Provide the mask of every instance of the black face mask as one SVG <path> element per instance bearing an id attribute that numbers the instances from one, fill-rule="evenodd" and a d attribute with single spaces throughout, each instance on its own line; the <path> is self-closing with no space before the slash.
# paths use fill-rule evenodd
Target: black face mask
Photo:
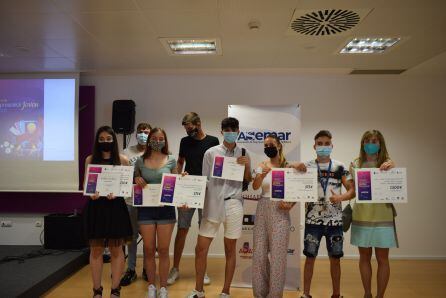
<path id="1" fill-rule="evenodd" d="M 198 128 L 194 128 L 194 129 L 187 132 L 188 136 L 192 137 L 193 138 L 197 136 L 198 132 Z"/>
<path id="2" fill-rule="evenodd" d="M 114 142 L 100 142 L 98 143 L 99 149 L 99 150 L 104 152 L 108 152 L 112 151 L 112 150 L 114 146 Z"/>
<path id="3" fill-rule="evenodd" d="M 277 148 L 274 146 L 272 147 L 266 147 L 264 148 L 264 152 L 269 158 L 273 158 L 277 156 L 278 152 Z"/>

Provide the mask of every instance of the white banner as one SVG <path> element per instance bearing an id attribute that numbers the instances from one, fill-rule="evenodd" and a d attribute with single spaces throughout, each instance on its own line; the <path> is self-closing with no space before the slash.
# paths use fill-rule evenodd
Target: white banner
<path id="1" fill-rule="evenodd" d="M 266 135 L 275 133 L 280 139 L 284 146 L 284 150 L 287 160 L 292 161 L 296 161 L 300 159 L 300 148 L 301 128 L 300 107 L 297 105 L 271 106 L 255 106 L 233 105 L 228 105 L 228 116 L 237 118 L 240 123 L 240 133 L 237 143 L 248 150 L 251 158 L 252 171 L 254 171 L 259 163 L 267 159 L 264 153 L 264 147 L 263 142 Z M 253 231 L 257 200 L 260 196 L 260 190 L 254 192 L 250 183 L 250 189 L 242 195 L 245 197 L 244 206 L 244 210 L 243 229 L 241 238 L 237 242 L 237 264 L 233 280 L 232 286 L 239 287 L 251 287 L 252 275 Z M 287 267 L 285 289 L 290 290 L 295 290 L 300 288 L 300 252 L 301 251 L 299 230 L 300 222 L 300 203 L 290 210 L 291 219 L 289 249 L 288 250 Z"/>

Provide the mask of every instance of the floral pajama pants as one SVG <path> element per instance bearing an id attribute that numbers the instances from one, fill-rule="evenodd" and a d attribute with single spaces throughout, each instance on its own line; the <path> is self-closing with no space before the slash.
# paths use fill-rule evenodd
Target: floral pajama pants
<path id="1" fill-rule="evenodd" d="M 289 239 L 290 218 L 289 211 L 278 209 L 279 202 L 271 201 L 266 198 L 262 198 L 258 203 L 256 213 L 253 239 L 254 250 L 252 264 L 252 278 L 253 292 L 255 297 L 263 298 L 267 297 L 272 298 L 282 297 L 285 282 L 287 254 Z"/>

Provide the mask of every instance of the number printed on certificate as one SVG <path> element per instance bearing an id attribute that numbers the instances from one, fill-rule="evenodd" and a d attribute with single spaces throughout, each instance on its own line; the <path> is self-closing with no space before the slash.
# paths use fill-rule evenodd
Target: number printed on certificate
<path id="1" fill-rule="evenodd" d="M 299 202 L 316 202 L 318 198 L 318 186 L 317 173 L 316 169 L 308 168 L 306 172 L 300 172 L 295 169 L 289 168 L 273 168 L 271 171 L 271 179 L 270 188 L 271 200 L 276 201 Z"/>
<path id="2" fill-rule="evenodd" d="M 405 168 L 396 168 L 386 171 L 382 171 L 377 168 L 365 168 L 361 169 L 357 169 L 355 174 L 356 188 L 356 203 L 408 203 L 407 192 L 407 177 Z"/>
<path id="3" fill-rule="evenodd" d="M 237 158 L 234 157 L 216 156 L 214 158 L 211 175 L 212 178 L 226 179 L 228 180 L 243 181 L 245 166 L 237 163 Z"/>
<path id="4" fill-rule="evenodd" d="M 88 164 L 84 188 L 84 195 L 93 195 L 98 191 L 100 196 L 106 196 L 111 193 L 115 196 L 120 196 L 129 197 L 132 195 L 134 166 L 124 166 L 102 165 Z"/>
<path id="5" fill-rule="evenodd" d="M 185 176 L 174 174 L 163 174 L 160 193 L 158 200 L 159 204 L 163 205 L 180 207 L 185 205 L 191 208 L 197 208 L 202 209 L 204 205 L 207 177 L 205 176 L 185 175 Z"/>

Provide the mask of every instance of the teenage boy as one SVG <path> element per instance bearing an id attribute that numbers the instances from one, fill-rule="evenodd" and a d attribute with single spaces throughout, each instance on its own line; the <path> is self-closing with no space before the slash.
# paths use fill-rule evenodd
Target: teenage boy
<path id="1" fill-rule="evenodd" d="M 190 175 L 195 175 L 202 176 L 202 171 L 203 157 L 206 151 L 210 148 L 219 145 L 219 141 L 217 137 L 205 134 L 202 128 L 201 120 L 198 114 L 194 112 L 189 112 L 182 118 L 182 123 L 187 135 L 181 139 L 178 159 L 177 164 L 178 173 L 182 173 L 185 162 L 185 171 Z M 177 208 L 178 218 L 177 233 L 175 238 L 174 251 L 174 261 L 168 277 L 167 283 L 172 286 L 179 277 L 179 266 L 187 236 L 195 210 L 195 208 Z M 198 225 L 200 225 L 202 214 L 202 209 L 198 209 Z M 208 285 L 211 281 L 206 273 L 204 276 L 204 284 Z"/>
<path id="2" fill-rule="evenodd" d="M 331 153 L 333 148 L 332 137 L 331 133 L 326 130 L 322 130 L 315 135 L 314 140 L 315 142 L 313 147 L 317 155 L 316 159 L 303 163 L 298 164 L 296 168 L 301 171 L 306 171 L 306 168 L 315 168 L 318 172 L 318 202 L 306 204 L 306 211 L 304 241 L 304 248 L 303 253 L 306 257 L 304 272 L 304 295 L 300 298 L 311 298 L 310 290 L 314 266 L 322 237 L 325 236 L 327 250 L 330 262 L 330 267 L 333 291 L 331 298 L 340 298 L 340 278 L 341 274 L 340 259 L 343 255 L 342 205 L 340 202 L 354 198 L 355 194 L 352 177 L 344 164 L 336 160 L 331 159 Z M 342 185 L 346 188 L 346 192 L 342 194 L 341 190 Z"/>
<path id="3" fill-rule="evenodd" d="M 139 235 L 138 230 L 137 217 L 138 211 L 138 207 L 133 207 L 132 199 L 131 197 L 126 199 L 126 201 L 131 220 L 133 232 L 133 238 L 131 243 L 127 246 L 128 250 L 128 265 L 127 269 L 120 282 L 120 286 L 126 286 L 131 284 L 137 278 L 136 269 L 137 240 Z M 124 150 L 123 153 L 129 160 L 131 167 L 135 164 L 137 158 L 144 154 L 147 146 L 147 139 L 150 132 L 151 128 L 150 124 L 146 123 L 138 123 L 136 131 L 136 136 L 137 144 L 129 147 Z M 142 276 L 144 280 L 148 280 L 145 269 L 143 266 Z"/>
<path id="4" fill-rule="evenodd" d="M 204 275 L 206 271 L 208 250 L 212 241 L 215 237 L 221 224 L 223 224 L 224 230 L 224 243 L 226 260 L 224 285 L 219 298 L 230 297 L 230 288 L 236 264 L 236 245 L 237 239 L 241 237 L 243 216 L 243 206 L 241 194 L 243 187 L 243 182 L 239 181 L 215 178 L 211 178 L 212 168 L 215 156 L 233 157 L 237 158 L 237 163 L 244 166 L 244 181 L 251 181 L 251 169 L 250 158 L 246 151 L 237 145 L 236 142 L 239 132 L 239 121 L 234 118 L 230 117 L 222 120 L 221 125 L 221 132 L 224 138 L 223 144 L 208 149 L 204 155 L 202 173 L 208 177 L 208 181 L 203 213 L 203 217 L 200 226 L 195 253 L 196 284 L 195 288 L 187 297 L 193 298 L 204 297 L 203 282 Z"/>

